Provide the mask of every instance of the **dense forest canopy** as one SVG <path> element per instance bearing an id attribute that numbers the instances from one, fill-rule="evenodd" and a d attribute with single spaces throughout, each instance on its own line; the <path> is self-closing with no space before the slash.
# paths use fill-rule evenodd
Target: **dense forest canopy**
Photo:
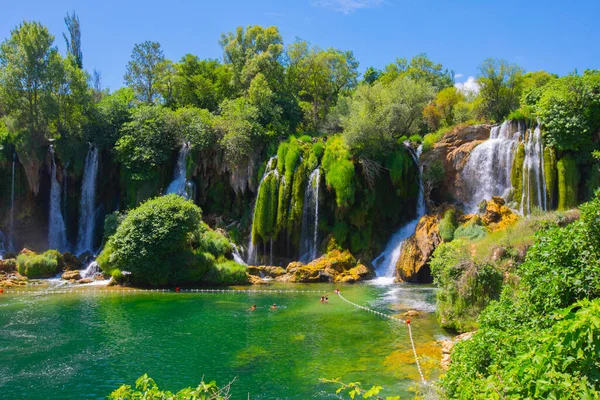
<path id="1" fill-rule="evenodd" d="M 423 136 L 459 123 L 499 122 L 508 117 L 533 121 L 538 119 L 545 128 L 547 142 L 560 150 L 582 153 L 580 158 L 589 160 L 598 142 L 600 87 L 600 73 L 592 70 L 560 77 L 543 71 L 525 73 L 519 66 L 497 59 L 487 59 L 480 65 L 476 91 L 455 88 L 453 71 L 422 54 L 396 60 L 381 70 L 370 67 L 361 75 L 358 71 L 359 64 L 350 50 L 323 48 L 300 39 L 285 45 L 277 27 L 247 26 L 222 34 L 219 43 L 223 50 L 222 60 L 204 59 L 188 53 L 177 61 L 167 60 L 159 42 L 146 41 L 135 45 L 124 73 L 125 87 L 112 92 L 102 88 L 100 71 L 84 69 L 80 19 L 73 13 L 65 17 L 67 54 L 59 55 L 54 37 L 42 23 L 25 21 L 16 27 L 0 46 L 0 91 L 1 141 L 13 143 L 21 152 L 34 153 L 41 143 L 53 140 L 62 161 L 68 161 L 77 149 L 90 142 L 101 148 L 114 149 L 118 159 L 135 179 L 150 178 L 168 153 L 185 141 L 197 148 L 218 147 L 234 162 L 243 166 L 253 153 L 301 132 L 315 136 L 341 133 L 353 156 L 362 159 L 378 158 L 390 148 L 389 144 L 412 136 L 414 141 Z"/>

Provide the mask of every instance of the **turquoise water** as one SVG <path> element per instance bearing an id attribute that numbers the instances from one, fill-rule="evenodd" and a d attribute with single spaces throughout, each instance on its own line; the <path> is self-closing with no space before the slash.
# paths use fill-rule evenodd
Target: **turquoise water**
<path id="1" fill-rule="evenodd" d="M 136 378 L 147 372 L 163 388 L 175 391 L 184 387 L 197 385 L 203 377 L 223 385 L 235 378 L 232 388 L 233 399 L 281 399 L 335 398 L 335 386 L 319 382 L 319 378 L 341 378 L 345 381 L 360 381 L 365 386 L 376 384 L 384 386 L 383 395 L 400 394 L 407 397 L 418 376 L 404 325 L 353 308 L 332 294 L 328 305 L 318 302 L 320 294 L 284 293 L 142 293 L 111 291 L 90 288 L 83 293 L 61 294 L 13 294 L 9 291 L 0 298 L 0 397 L 14 399 L 103 398 L 122 384 L 134 384 Z M 392 314 L 409 309 L 433 311 L 435 296 L 432 288 L 404 285 L 382 287 L 364 284 L 341 287 L 346 299 Z M 432 314 L 424 313 L 412 320 L 413 331 L 428 379 L 435 379 L 441 353 L 434 341 L 445 336 Z M 331 293 L 335 287 L 327 284 L 276 286 L 281 290 L 300 289 L 320 290 Z M 255 312 L 246 311 L 253 303 L 259 305 Z M 280 306 L 276 311 L 268 308 L 274 301 Z"/>

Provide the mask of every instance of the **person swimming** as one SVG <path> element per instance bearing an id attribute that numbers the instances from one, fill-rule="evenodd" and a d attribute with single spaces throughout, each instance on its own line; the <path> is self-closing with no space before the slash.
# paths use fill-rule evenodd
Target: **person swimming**
<path id="1" fill-rule="evenodd" d="M 256 305 L 251 305 L 253 306 L 249 308 L 248 311 L 255 311 L 257 307 Z"/>
<path id="2" fill-rule="evenodd" d="M 325 296 L 321 296 L 320 298 L 320 302 L 325 302 Z"/>
<path id="3" fill-rule="evenodd" d="M 271 306 L 271 309 L 277 309 L 276 303 L 272 303 L 274 304 Z"/>
<path id="4" fill-rule="evenodd" d="M 328 298 L 326 295 L 324 302 L 327 303 L 328 303 Z"/>

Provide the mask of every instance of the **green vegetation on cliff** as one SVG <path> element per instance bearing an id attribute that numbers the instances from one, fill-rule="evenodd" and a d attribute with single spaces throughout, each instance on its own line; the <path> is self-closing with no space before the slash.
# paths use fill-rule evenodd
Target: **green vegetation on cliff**
<path id="1" fill-rule="evenodd" d="M 600 348 L 600 231 L 600 192 L 596 192 L 596 198 L 580 207 L 581 219 L 566 225 L 569 221 L 559 216 L 555 223 L 543 223 L 521 264 L 508 264 L 504 274 L 502 293 L 483 310 L 478 320 L 479 329 L 472 339 L 456 344 L 450 369 L 441 382 L 447 397 L 466 399 L 496 397 L 499 392 L 510 398 L 596 398 L 600 390 L 597 375 L 600 365 L 597 355 Z M 455 286 L 447 285 L 441 292 L 446 292 Z M 442 256 L 437 260 L 445 269 Z"/>
<path id="2" fill-rule="evenodd" d="M 29 278 L 45 278 L 52 277 L 57 274 L 62 266 L 62 256 L 57 250 L 49 250 L 41 254 L 37 254 L 32 252 L 23 252 L 17 256 L 17 270 L 20 274 Z"/>
<path id="3" fill-rule="evenodd" d="M 557 167 L 558 209 L 565 210 L 577 206 L 578 202 L 579 173 L 575 158 L 571 154 L 567 154 L 557 161 Z"/>

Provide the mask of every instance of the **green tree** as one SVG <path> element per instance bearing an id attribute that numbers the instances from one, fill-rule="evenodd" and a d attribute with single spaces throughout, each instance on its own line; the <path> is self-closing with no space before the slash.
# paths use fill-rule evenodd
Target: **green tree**
<path id="1" fill-rule="evenodd" d="M 221 64 L 218 60 L 206 59 L 208 60 L 201 60 L 196 56 L 187 53 L 175 66 L 177 71 L 174 89 L 174 95 L 175 101 L 178 106 L 192 106 L 207 109 L 213 112 L 217 111 L 219 104 L 224 100 L 230 97 L 233 90 L 231 85 L 233 77 L 230 66 Z"/>
<path id="2" fill-rule="evenodd" d="M 319 128 L 330 110 L 336 103 L 338 96 L 355 87 L 358 75 L 358 63 L 355 59 L 352 52 L 333 49 L 322 50 L 316 46 L 311 46 L 305 41 L 299 39 L 288 47 L 287 53 L 289 60 L 287 79 L 294 92 L 298 94 L 300 107 L 303 109 L 306 128 L 314 130 Z"/>
<path id="3" fill-rule="evenodd" d="M 415 56 L 408 62 L 406 58 L 399 58 L 393 63 L 386 66 L 385 71 L 381 74 L 380 79 L 385 83 L 389 83 L 393 81 L 399 76 L 404 76 L 417 81 L 423 81 L 434 87 L 437 92 L 445 88 L 453 86 L 454 82 L 453 72 L 443 68 L 442 63 L 436 63 L 429 59 L 425 53 L 420 53 Z"/>
<path id="4" fill-rule="evenodd" d="M 124 79 L 126 84 L 130 86 L 134 90 L 139 101 L 149 104 L 154 104 L 159 98 L 158 86 L 164 74 L 165 68 L 165 59 L 160 44 L 156 42 L 146 41 L 135 45 L 131 55 L 131 59 L 128 63 Z"/>
<path id="5" fill-rule="evenodd" d="M 522 89 L 523 75 L 523 70 L 515 64 L 510 64 L 505 60 L 489 58 L 485 60 L 479 68 L 478 82 L 480 86 L 480 96 L 482 100 L 482 114 L 488 118 L 496 122 L 500 122 L 508 116 L 510 112 L 518 108 Z"/>
<path id="6" fill-rule="evenodd" d="M 103 98 L 94 106 L 91 118 L 86 130 L 86 141 L 91 142 L 101 148 L 112 148 L 119 139 L 123 125 L 131 120 L 131 110 L 133 106 L 135 94 L 131 88 L 122 88 Z"/>
<path id="7" fill-rule="evenodd" d="M 219 42 L 224 51 L 224 62 L 232 66 L 234 91 L 242 93 L 249 88 L 251 82 L 256 75 L 262 73 L 273 88 L 283 77 L 283 67 L 280 62 L 283 50 L 283 40 L 277 27 L 273 26 L 266 28 L 256 25 L 245 27 L 238 27 L 235 32 L 223 33 Z"/>
<path id="8" fill-rule="evenodd" d="M 60 57 L 54 44 L 54 38 L 46 27 L 37 22 L 24 22 L 11 31 L 11 36 L 0 45 L 0 101 L 4 110 L 10 119 L 11 130 L 19 133 L 20 148 L 30 149 L 29 143 L 40 143 L 45 137 L 49 130 L 49 124 L 53 117 L 52 112 L 55 112 L 53 92 L 53 78 L 57 75 L 56 70 L 60 68 Z"/>
<path id="9" fill-rule="evenodd" d="M 396 148 L 395 141 L 402 136 L 409 136 L 419 131 L 423 109 L 432 99 L 434 95 L 434 88 L 423 81 L 416 81 L 407 77 L 400 76 L 387 85 L 379 81 L 372 85 L 361 84 L 353 95 L 348 115 L 342 118 L 343 134 L 346 142 L 358 156 L 371 159 L 381 155 L 388 154 Z"/>
<path id="10" fill-rule="evenodd" d="M 239 166 L 246 165 L 249 159 L 253 156 L 254 146 L 262 137 L 262 129 L 258 122 L 259 116 L 259 111 L 257 107 L 253 105 L 247 97 L 240 97 L 233 100 L 225 100 L 221 106 L 221 115 L 215 120 L 215 126 L 220 136 L 219 143 L 224 149 L 228 160 Z"/>
<path id="11" fill-rule="evenodd" d="M 444 89 L 438 92 L 434 100 L 423 109 L 423 116 L 428 126 L 433 132 L 444 126 L 451 126 L 457 122 L 455 116 L 455 111 L 460 104 L 466 101 L 464 94 L 459 91 L 453 86 Z"/>
<path id="12" fill-rule="evenodd" d="M 371 66 L 369 66 L 366 70 L 363 75 L 363 82 L 365 82 L 369 84 L 372 84 L 377 81 L 380 76 L 382 72 L 379 70 Z"/>
<path id="13" fill-rule="evenodd" d="M 184 107 L 177 109 L 174 113 L 174 118 L 176 133 L 178 141 L 190 143 L 191 147 L 197 150 L 204 150 L 209 148 L 215 144 L 217 139 L 214 127 L 214 116 L 208 110 L 191 107 Z"/>
<path id="14" fill-rule="evenodd" d="M 121 135 L 116 144 L 115 149 L 118 161 L 124 165 L 134 180 L 147 180 L 155 178 L 159 172 L 159 168 L 169 160 L 172 151 L 176 146 L 174 125 L 171 111 L 165 107 L 141 105 L 131 111 L 131 121 L 124 123 L 121 129 Z"/>
<path id="15" fill-rule="evenodd" d="M 80 25 L 79 18 L 73 10 L 72 16 L 68 13 L 64 20 L 68 31 L 68 35 L 63 33 L 63 36 L 65 40 L 67 49 L 67 53 L 73 56 L 76 64 L 79 69 L 83 69 L 83 58 L 81 44 L 81 29 Z"/>

